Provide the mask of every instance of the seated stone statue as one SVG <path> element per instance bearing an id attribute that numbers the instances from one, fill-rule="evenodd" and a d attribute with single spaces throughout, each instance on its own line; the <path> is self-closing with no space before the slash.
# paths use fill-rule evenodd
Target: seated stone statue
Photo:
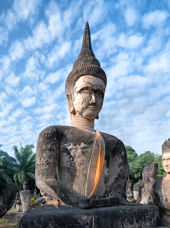
<path id="1" fill-rule="evenodd" d="M 154 205 L 159 207 L 160 216 L 159 223 L 158 225 L 168 227 L 170 227 L 170 138 L 164 142 L 162 146 L 162 157 L 163 167 L 165 171 L 168 174 L 164 177 L 160 178 L 155 181 L 151 190 L 150 195 L 152 202 Z"/>
<path id="2" fill-rule="evenodd" d="M 99 112 L 101 111 L 107 82 L 106 75 L 95 56 L 92 50 L 89 26 L 87 22 L 85 27 L 83 41 L 81 51 L 78 58 L 74 64 L 73 69 L 66 79 L 66 93 L 72 124 L 72 126 L 52 126 L 48 127 L 41 132 L 38 139 L 36 157 L 36 184 L 39 189 L 60 202 L 69 205 L 80 208 L 88 208 L 106 206 L 111 206 L 126 203 L 126 184 L 129 176 L 128 172 L 127 157 L 124 145 L 118 138 L 108 134 L 94 130 L 94 121 L 99 118 Z M 56 168 L 57 170 L 57 181 L 55 177 Z"/>
<path id="3" fill-rule="evenodd" d="M 142 180 L 140 180 L 135 184 L 133 192 L 135 201 L 142 204 L 148 204 L 149 197 L 150 193 L 150 191 L 154 182 L 155 182 L 158 169 L 158 164 L 156 163 L 152 163 L 154 164 L 150 164 L 143 170 L 142 175 Z"/>
<path id="4" fill-rule="evenodd" d="M 16 194 L 17 188 L 16 184 L 12 183 L 8 183 L 6 188 L 3 193 L 3 202 L 4 203 L 0 204 L 0 217 L 4 216 L 7 211 L 11 209 L 15 201 Z"/>

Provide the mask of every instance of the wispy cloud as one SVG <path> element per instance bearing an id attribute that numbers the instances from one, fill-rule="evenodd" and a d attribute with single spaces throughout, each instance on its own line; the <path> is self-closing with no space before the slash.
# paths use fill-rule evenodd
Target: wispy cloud
<path id="1" fill-rule="evenodd" d="M 20 78 L 15 76 L 15 75 L 16 74 L 12 73 L 7 77 L 6 76 L 5 81 L 9 86 L 13 87 L 16 87 L 18 84 L 20 80 Z"/>
<path id="2" fill-rule="evenodd" d="M 16 28 L 17 23 L 21 22 L 22 21 L 29 20 L 27 19 L 32 20 L 33 18 L 33 17 L 37 11 L 37 8 L 40 6 L 41 0 L 33 1 L 35 0 L 29 0 L 26 5 L 24 0 L 15 0 L 12 5 L 12 8 L 5 12 L 1 15 L 1 21 L 4 23 L 8 30 L 12 30 Z"/>
<path id="3" fill-rule="evenodd" d="M 149 28 L 151 26 L 157 27 L 158 26 L 163 26 L 168 16 L 169 18 L 170 14 L 168 14 L 168 12 L 164 10 L 165 11 L 158 10 L 154 10 L 156 11 L 150 12 L 148 13 L 143 16 L 143 27 L 145 28 Z"/>
<path id="4" fill-rule="evenodd" d="M 170 88 L 169 78 L 170 70 L 169 64 L 170 54 L 170 31 L 169 24 L 170 20 L 167 0 L 162 3 L 150 1 L 131 1 L 119 0 L 115 2 L 99 0 L 89 1 L 61 1 L 29 0 L 26 5 L 24 0 L 14 0 L 4 4 L 0 14 L 0 43 L 1 47 L 0 64 L 0 124 L 1 130 L 0 135 L 4 149 L 12 155 L 12 145 L 19 145 L 20 141 L 25 145 L 30 143 L 36 144 L 38 135 L 42 129 L 50 125 L 71 125 L 65 94 L 65 80 L 71 70 L 80 50 L 83 36 L 83 30 L 85 23 L 89 21 L 91 33 L 93 51 L 107 75 L 107 85 L 103 109 L 99 115 L 99 119 L 96 123 L 96 129 L 112 134 L 119 138 L 127 145 L 131 145 L 138 153 L 142 153 L 146 150 L 150 150 L 156 153 L 161 153 L 161 143 L 170 136 L 167 127 L 170 123 L 169 119 L 170 113 L 168 109 L 170 100 L 169 94 Z"/>
<path id="5" fill-rule="evenodd" d="M 135 25 L 135 23 L 138 19 L 139 16 L 138 15 L 137 11 L 134 9 L 130 7 L 131 8 L 127 8 L 125 12 L 125 20 L 127 24 L 128 27 Z"/>

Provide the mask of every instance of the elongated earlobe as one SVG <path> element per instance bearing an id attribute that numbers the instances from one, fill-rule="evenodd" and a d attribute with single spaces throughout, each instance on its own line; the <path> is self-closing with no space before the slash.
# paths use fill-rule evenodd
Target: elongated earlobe
<path id="1" fill-rule="evenodd" d="M 72 95 L 71 94 L 67 94 L 67 98 L 69 109 L 70 114 L 76 115 L 74 114 L 76 113 L 75 110 L 72 99 Z"/>
<path id="2" fill-rule="evenodd" d="M 96 119 L 99 119 L 99 114 L 97 114 Z"/>

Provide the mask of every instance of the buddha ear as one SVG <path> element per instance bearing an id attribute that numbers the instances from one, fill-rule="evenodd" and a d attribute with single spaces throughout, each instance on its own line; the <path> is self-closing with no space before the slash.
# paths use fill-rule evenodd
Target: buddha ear
<path id="1" fill-rule="evenodd" d="M 99 114 L 97 114 L 96 119 L 99 119 Z"/>
<path id="2" fill-rule="evenodd" d="M 67 99 L 69 107 L 69 111 L 71 115 L 72 113 L 74 115 L 75 114 L 75 110 L 73 102 L 72 95 L 71 94 L 67 94 Z"/>

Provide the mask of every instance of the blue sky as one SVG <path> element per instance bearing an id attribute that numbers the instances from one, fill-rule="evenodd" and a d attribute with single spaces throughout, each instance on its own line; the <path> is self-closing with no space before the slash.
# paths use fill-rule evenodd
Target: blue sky
<path id="1" fill-rule="evenodd" d="M 32 144 L 36 147 L 37 138 L 41 130 L 50 125 L 71 125 L 65 94 L 65 80 L 72 68 L 73 64 L 77 58 L 80 51 L 85 23 L 89 21 L 91 33 L 93 51 L 106 73 L 108 82 L 105 97 L 103 108 L 100 114 L 99 120 L 96 120 L 95 129 L 104 132 L 112 134 L 122 140 L 125 145 L 131 145 L 139 155 L 149 150 L 161 155 L 161 144 L 170 137 L 170 27 L 170 1 L 166 0 L 112 1 L 93 0 L 79 1 L 15 0 L 0 0 L 0 142 L 2 149 L 13 156 L 13 146 Z"/>

